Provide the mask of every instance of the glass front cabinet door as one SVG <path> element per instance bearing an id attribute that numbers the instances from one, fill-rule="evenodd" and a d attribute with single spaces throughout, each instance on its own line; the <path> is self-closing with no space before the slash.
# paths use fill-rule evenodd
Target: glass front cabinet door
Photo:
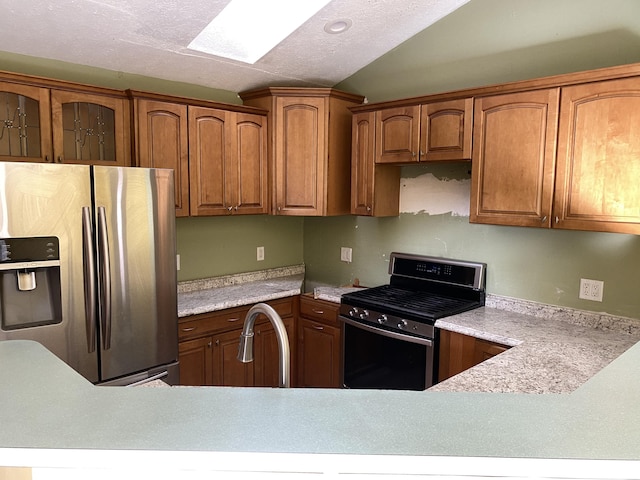
<path id="1" fill-rule="evenodd" d="M 6 82 L 0 82 L 0 161 L 14 161 L 39 162 L 52 160 L 52 144 L 50 112 L 49 89 Z"/>
<path id="2" fill-rule="evenodd" d="M 54 161 L 60 163 L 73 163 L 130 166 L 130 123 L 128 99 L 79 92 L 51 90 L 51 99 Z"/>

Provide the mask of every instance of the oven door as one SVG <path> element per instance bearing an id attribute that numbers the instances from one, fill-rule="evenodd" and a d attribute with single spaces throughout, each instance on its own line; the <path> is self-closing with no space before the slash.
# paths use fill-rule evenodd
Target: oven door
<path id="1" fill-rule="evenodd" d="M 345 388 L 364 389 L 424 390 L 434 384 L 435 360 L 435 344 L 434 339 L 421 338 L 386 330 L 358 322 L 347 317 L 339 316 L 344 323 L 343 344 L 343 358 L 342 383 Z"/>

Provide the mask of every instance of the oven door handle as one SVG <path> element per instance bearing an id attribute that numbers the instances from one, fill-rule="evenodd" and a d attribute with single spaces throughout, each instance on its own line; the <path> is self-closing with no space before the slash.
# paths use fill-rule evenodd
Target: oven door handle
<path id="1" fill-rule="evenodd" d="M 341 315 L 339 318 L 346 323 L 360 329 L 376 334 L 382 335 L 391 338 L 418 344 L 424 345 L 428 347 L 433 347 L 433 341 L 429 339 L 407 335 L 402 333 L 389 331 L 378 327 L 361 323 L 352 319 Z"/>

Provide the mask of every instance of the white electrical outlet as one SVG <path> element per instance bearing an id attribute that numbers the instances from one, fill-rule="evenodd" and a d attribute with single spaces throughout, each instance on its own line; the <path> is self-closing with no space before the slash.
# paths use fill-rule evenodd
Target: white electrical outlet
<path id="1" fill-rule="evenodd" d="M 263 261 L 265 257 L 264 246 L 261 246 L 257 247 L 257 261 Z"/>
<path id="2" fill-rule="evenodd" d="M 587 279 L 580 279 L 580 285 L 579 298 L 584 299 L 601 302 L 603 301 L 603 295 L 604 283 L 603 281 Z"/>
<path id="3" fill-rule="evenodd" d="M 344 262 L 351 263 L 352 261 L 352 248 L 348 247 L 341 247 L 341 249 L 340 260 Z"/>

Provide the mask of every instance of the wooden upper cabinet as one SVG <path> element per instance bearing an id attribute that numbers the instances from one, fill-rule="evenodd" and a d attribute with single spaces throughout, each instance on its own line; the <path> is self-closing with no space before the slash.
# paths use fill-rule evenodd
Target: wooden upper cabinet
<path id="1" fill-rule="evenodd" d="M 426 104 L 382 109 L 377 112 L 376 129 L 376 163 L 388 163 L 407 164 L 419 162 L 469 160 L 471 156 L 473 109 L 473 101 L 470 97 L 452 100 L 435 102 Z"/>
<path id="2" fill-rule="evenodd" d="M 475 99 L 474 115 L 473 156 L 470 221 L 476 223 L 545 227 L 550 227 L 554 184 L 554 166 L 558 110 L 559 88 L 545 90 L 499 95 Z"/>
<path id="3" fill-rule="evenodd" d="M 557 219 L 557 226 L 562 228 L 640 234 L 640 77 L 626 79 L 591 83 L 563 88 L 561 106 L 554 215 Z"/>
<path id="4" fill-rule="evenodd" d="M 301 215 L 312 216 L 341 215 L 350 213 L 351 127 L 351 113 L 347 108 L 363 102 L 363 97 L 325 88 L 296 88 L 274 87 L 239 94 L 245 104 L 269 110 L 269 145 L 272 205 L 272 213 L 280 215 Z"/>
<path id="5" fill-rule="evenodd" d="M 219 215 L 243 213 L 248 214 L 258 214 L 267 213 L 267 153 L 266 120 L 264 116 L 205 107 L 189 106 L 189 151 L 191 211 L 191 215 Z"/>
<path id="6" fill-rule="evenodd" d="M 49 89 L 8 82 L 0 82 L 0 161 L 48 162 L 53 160 L 50 114 L 50 104 Z"/>
<path id="7" fill-rule="evenodd" d="M 376 150 L 375 163 L 410 163 L 419 161 L 420 136 L 420 106 L 416 106 L 390 108 L 381 110 L 376 113 Z"/>
<path id="8" fill-rule="evenodd" d="M 356 215 L 373 216 L 388 216 L 399 215 L 400 166 L 378 165 L 374 164 L 375 138 L 375 112 L 364 112 L 353 115 L 352 128 L 351 212 Z"/>
<path id="9" fill-rule="evenodd" d="M 137 166 L 149 168 L 169 168 L 174 170 L 176 216 L 189 216 L 189 183 L 187 106 L 183 104 L 134 98 L 135 138 L 137 161 Z"/>
<path id="10" fill-rule="evenodd" d="M 70 163 L 121 166 L 131 166 L 131 143 L 130 104 L 123 92 L 121 97 L 114 92 L 113 96 L 79 91 L 51 89 L 51 107 L 54 161 L 60 163 Z"/>
<path id="11" fill-rule="evenodd" d="M 268 214 L 267 129 L 267 118 L 263 115 L 250 114 L 237 112 L 233 124 L 234 159 L 232 166 L 234 172 L 236 196 L 234 202 L 234 213 L 255 214 Z"/>
<path id="12" fill-rule="evenodd" d="M 421 106 L 420 132 L 420 161 L 471 160 L 472 137 L 473 105 L 473 98 L 463 98 L 454 100 L 431 103 Z"/>

